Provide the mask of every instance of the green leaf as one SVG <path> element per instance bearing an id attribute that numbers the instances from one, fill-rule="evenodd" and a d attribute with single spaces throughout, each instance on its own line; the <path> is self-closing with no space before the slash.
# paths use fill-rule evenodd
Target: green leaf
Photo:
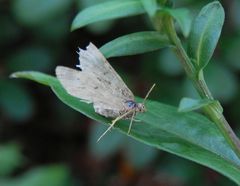
<path id="1" fill-rule="evenodd" d="M 124 1 L 112 1 L 106 2 L 92 6 L 83 10 L 79 12 L 73 21 L 71 28 L 72 32 L 74 30 L 82 27 L 95 22 L 113 19 L 120 18 L 137 15 L 142 14 L 145 12 L 141 2 L 137 0 L 126 0 Z"/>
<path id="2" fill-rule="evenodd" d="M 220 3 L 216 1 L 210 3 L 203 8 L 193 22 L 192 28 L 190 33 L 189 42 L 189 54 L 192 59 L 196 60 L 196 65 L 198 66 L 199 70 L 203 68 L 207 65 L 209 61 L 212 56 L 217 44 L 218 40 L 220 36 L 224 20 L 224 10 Z"/>
<path id="3" fill-rule="evenodd" d="M 180 112 L 187 112 L 199 109 L 210 104 L 213 104 L 215 101 L 207 99 L 197 99 L 187 98 L 183 98 L 180 102 L 178 110 Z"/>
<path id="4" fill-rule="evenodd" d="M 148 111 L 137 115 L 137 119 L 141 119 L 141 124 L 137 124 L 133 123 L 133 125 L 130 136 L 144 143 L 162 150 L 166 151 L 193 161 L 211 168 L 221 173 L 237 183 L 240 184 L 240 160 L 228 144 L 216 126 L 209 120 L 205 117 L 197 113 L 192 112 L 190 113 L 181 113 L 177 111 L 177 108 L 154 101 L 147 100 L 146 105 Z M 64 89 L 58 81 L 58 80 L 53 77 L 34 72 L 18 72 L 17 77 L 33 79 L 38 82 L 45 82 L 50 86 L 59 99 L 69 106 L 89 117 L 99 122 L 105 123 L 109 123 L 111 119 L 108 119 L 95 113 L 91 104 L 87 104 L 74 97 L 70 96 Z M 126 134 L 128 130 L 129 122 L 128 120 L 123 120 L 118 122 L 115 128 Z M 138 101 L 143 100 L 138 98 Z M 50 80 L 46 82 L 46 79 Z"/>
<path id="5" fill-rule="evenodd" d="M 96 22 L 92 24 L 86 26 L 86 29 L 95 35 L 100 35 L 105 33 L 111 30 L 114 25 L 115 21 L 113 20 L 105 20 L 107 21 Z M 112 0 L 81 0 L 77 0 L 77 3 L 80 10 L 82 10 L 91 6 L 96 5 L 96 3 L 100 4 L 108 1 L 114 1 Z"/>
<path id="6" fill-rule="evenodd" d="M 184 37 L 188 37 L 189 34 L 191 29 L 192 18 L 188 9 L 182 8 L 178 8 L 180 9 L 164 9 L 163 11 L 167 12 L 170 15 L 176 20 L 180 27 L 184 36 Z"/>
<path id="7" fill-rule="evenodd" d="M 10 75 L 10 78 L 24 78 L 32 80 L 44 85 L 49 86 L 51 86 L 49 82 L 51 82 L 55 84 L 56 82 L 57 84 L 57 79 L 49 75 L 44 74 L 44 73 L 33 71 L 22 71 L 20 72 L 16 72 Z"/>
<path id="8" fill-rule="evenodd" d="M 106 44 L 100 48 L 100 50 L 104 55 L 107 58 L 121 56 L 133 55 L 138 54 L 144 53 L 152 51 L 157 50 L 164 47 L 171 46 L 169 41 L 167 37 L 157 32 L 151 31 L 146 31 L 144 32 L 138 32 L 122 36 L 111 41 Z"/>
<path id="9" fill-rule="evenodd" d="M 148 13 L 150 17 L 153 17 L 155 14 L 158 8 L 158 5 L 157 0 L 141 0 L 142 3 L 144 8 L 145 8 L 146 12 Z"/>

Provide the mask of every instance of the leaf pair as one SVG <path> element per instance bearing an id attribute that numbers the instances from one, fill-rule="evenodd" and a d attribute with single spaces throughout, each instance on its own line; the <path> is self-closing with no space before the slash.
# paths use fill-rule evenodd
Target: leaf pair
<path id="1" fill-rule="evenodd" d="M 220 36 L 224 20 L 224 12 L 223 8 L 220 3 L 216 1 L 208 4 L 203 8 L 193 22 L 192 27 L 191 26 L 191 21 L 188 10 L 184 9 L 173 9 L 162 7 L 159 8 L 159 6 L 155 0 L 128 0 L 124 1 L 113 1 L 107 2 L 90 7 L 82 11 L 77 15 L 72 24 L 72 30 L 74 30 L 95 22 L 126 17 L 143 14 L 147 12 L 151 18 L 157 13 L 164 14 L 171 16 L 176 20 L 180 27 L 185 37 L 190 33 L 188 45 L 188 53 L 196 67 L 198 72 L 204 68 L 208 63 L 212 56 L 217 44 L 218 40 Z M 124 54 L 128 55 L 151 51 L 156 49 L 157 42 L 159 38 L 164 36 L 157 36 L 156 41 L 153 46 L 146 49 L 142 49 L 138 52 L 134 51 L 128 51 L 128 46 L 122 54 L 116 54 L 117 57 Z M 151 44 L 155 37 L 147 36 L 147 32 L 144 36 L 148 40 L 147 44 Z M 132 35 L 128 38 L 124 38 L 126 42 L 129 38 L 133 39 Z M 111 50 L 104 46 L 103 50 Z M 114 57 L 109 55 L 106 51 L 107 58 L 108 57 Z M 143 37 L 140 35 L 135 35 L 139 38 Z M 164 42 L 166 42 L 167 38 L 164 38 Z M 121 42 L 117 41 L 115 45 Z M 134 42 L 131 44 L 137 46 Z M 112 43 L 107 46 L 113 45 Z M 131 39 L 128 43 L 131 43 Z"/>
<path id="2" fill-rule="evenodd" d="M 155 15 L 158 20 L 159 17 L 155 14 L 163 14 L 168 15 L 172 17 L 176 20 L 180 27 L 182 31 L 184 36 L 188 37 L 191 26 L 191 19 L 188 10 L 183 8 L 178 9 L 174 9 L 163 7 L 155 0 L 126 0 L 124 1 L 111 1 L 103 3 L 87 8 L 82 11 L 78 13 L 73 22 L 71 28 L 72 31 L 85 26 L 96 22 L 127 17 L 138 15 L 146 13 L 154 20 Z"/>

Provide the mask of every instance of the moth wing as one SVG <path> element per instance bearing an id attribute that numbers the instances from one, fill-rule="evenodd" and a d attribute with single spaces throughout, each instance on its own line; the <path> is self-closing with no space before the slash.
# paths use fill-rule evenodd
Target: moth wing
<path id="1" fill-rule="evenodd" d="M 85 50 L 80 49 L 79 54 L 79 59 L 80 63 L 81 64 L 77 65 L 82 71 L 82 72 L 86 72 L 95 74 L 98 79 L 96 80 L 101 82 L 105 88 L 107 90 L 111 91 L 111 93 L 115 96 L 113 97 L 118 97 L 123 99 L 126 100 L 134 100 L 134 96 L 133 94 L 126 85 L 121 78 L 111 66 L 109 63 L 99 50 L 94 44 L 90 43 Z"/>
<path id="2" fill-rule="evenodd" d="M 115 118 L 119 116 L 124 111 L 124 107 L 123 104 L 119 105 L 119 103 L 113 105 L 111 102 L 110 105 L 107 101 L 107 103 L 105 102 L 99 101 L 101 102 L 95 102 L 93 105 L 95 112 L 106 117 L 110 117 Z"/>
<path id="3" fill-rule="evenodd" d="M 81 71 L 75 70 L 70 68 L 61 66 L 57 66 L 56 69 L 56 74 L 57 78 L 69 94 L 80 99 L 85 102 L 92 103 L 98 108 L 103 105 L 105 109 L 120 110 L 123 108 L 123 104 L 124 100 L 123 99 L 119 97 L 115 97 L 106 88 L 103 84 L 102 82 L 96 80 L 98 76 L 95 75 L 97 74 Z"/>

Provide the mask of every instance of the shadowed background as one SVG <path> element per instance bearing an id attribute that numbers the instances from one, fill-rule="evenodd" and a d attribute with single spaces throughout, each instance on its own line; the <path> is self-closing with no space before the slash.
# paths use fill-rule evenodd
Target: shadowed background
<path id="1" fill-rule="evenodd" d="M 150 147 L 140 143 L 116 131 L 111 131 L 97 144 L 96 140 L 107 127 L 90 120 L 81 114 L 69 108 L 58 100 L 49 88 L 26 80 L 9 79 L 8 77 L 12 72 L 24 70 L 35 70 L 54 75 L 54 70 L 57 65 L 62 65 L 74 68 L 78 62 L 77 47 L 84 48 L 90 41 L 99 47 L 119 36 L 143 30 L 153 30 L 147 16 L 140 16 L 98 23 L 70 32 L 71 23 L 78 11 L 84 8 L 104 0 L 0 0 L 0 185 L 13 186 L 54 185 L 58 186 L 105 185 L 123 186 L 128 185 L 170 186 L 195 185 L 235 185 L 226 178 L 207 168 Z M 113 58 L 109 60 L 112 65 L 136 95 L 143 97 L 154 82 L 157 85 L 150 97 L 150 99 L 177 106 L 182 96 L 196 97 L 196 93 L 191 84 L 186 78 L 178 60 L 168 48 L 160 51 L 129 57 Z M 206 80 L 215 98 L 219 99 L 224 104 L 224 112 L 232 127 L 238 132 L 240 97 L 239 91 L 240 49 L 240 1 L 236 0 L 220 1 L 225 9 L 226 17 L 222 34 L 213 59 L 206 69 Z M 183 6 L 189 8 L 194 16 L 206 4 L 211 1 L 180 0 L 175 2 L 177 7 Z"/>

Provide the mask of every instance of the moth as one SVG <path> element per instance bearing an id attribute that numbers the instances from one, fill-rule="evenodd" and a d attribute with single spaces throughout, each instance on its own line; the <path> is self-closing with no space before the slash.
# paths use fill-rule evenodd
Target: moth
<path id="1" fill-rule="evenodd" d="M 146 99 L 154 86 L 150 90 L 144 99 L 143 103 L 139 103 L 135 102 L 134 95 L 126 85 L 121 78 L 112 67 L 103 55 L 94 44 L 90 43 L 85 50 L 79 48 L 78 55 L 79 53 L 79 65 L 75 65 L 80 69 L 77 70 L 62 66 L 56 66 L 56 74 L 57 78 L 67 92 L 69 94 L 87 103 L 92 103 L 95 111 L 97 113 L 108 118 L 116 118 L 112 122 L 107 130 L 99 137 L 98 141 L 111 129 L 118 120 L 123 119 L 131 119 L 128 131 L 129 134 L 136 113 L 146 111 L 144 104 Z"/>

